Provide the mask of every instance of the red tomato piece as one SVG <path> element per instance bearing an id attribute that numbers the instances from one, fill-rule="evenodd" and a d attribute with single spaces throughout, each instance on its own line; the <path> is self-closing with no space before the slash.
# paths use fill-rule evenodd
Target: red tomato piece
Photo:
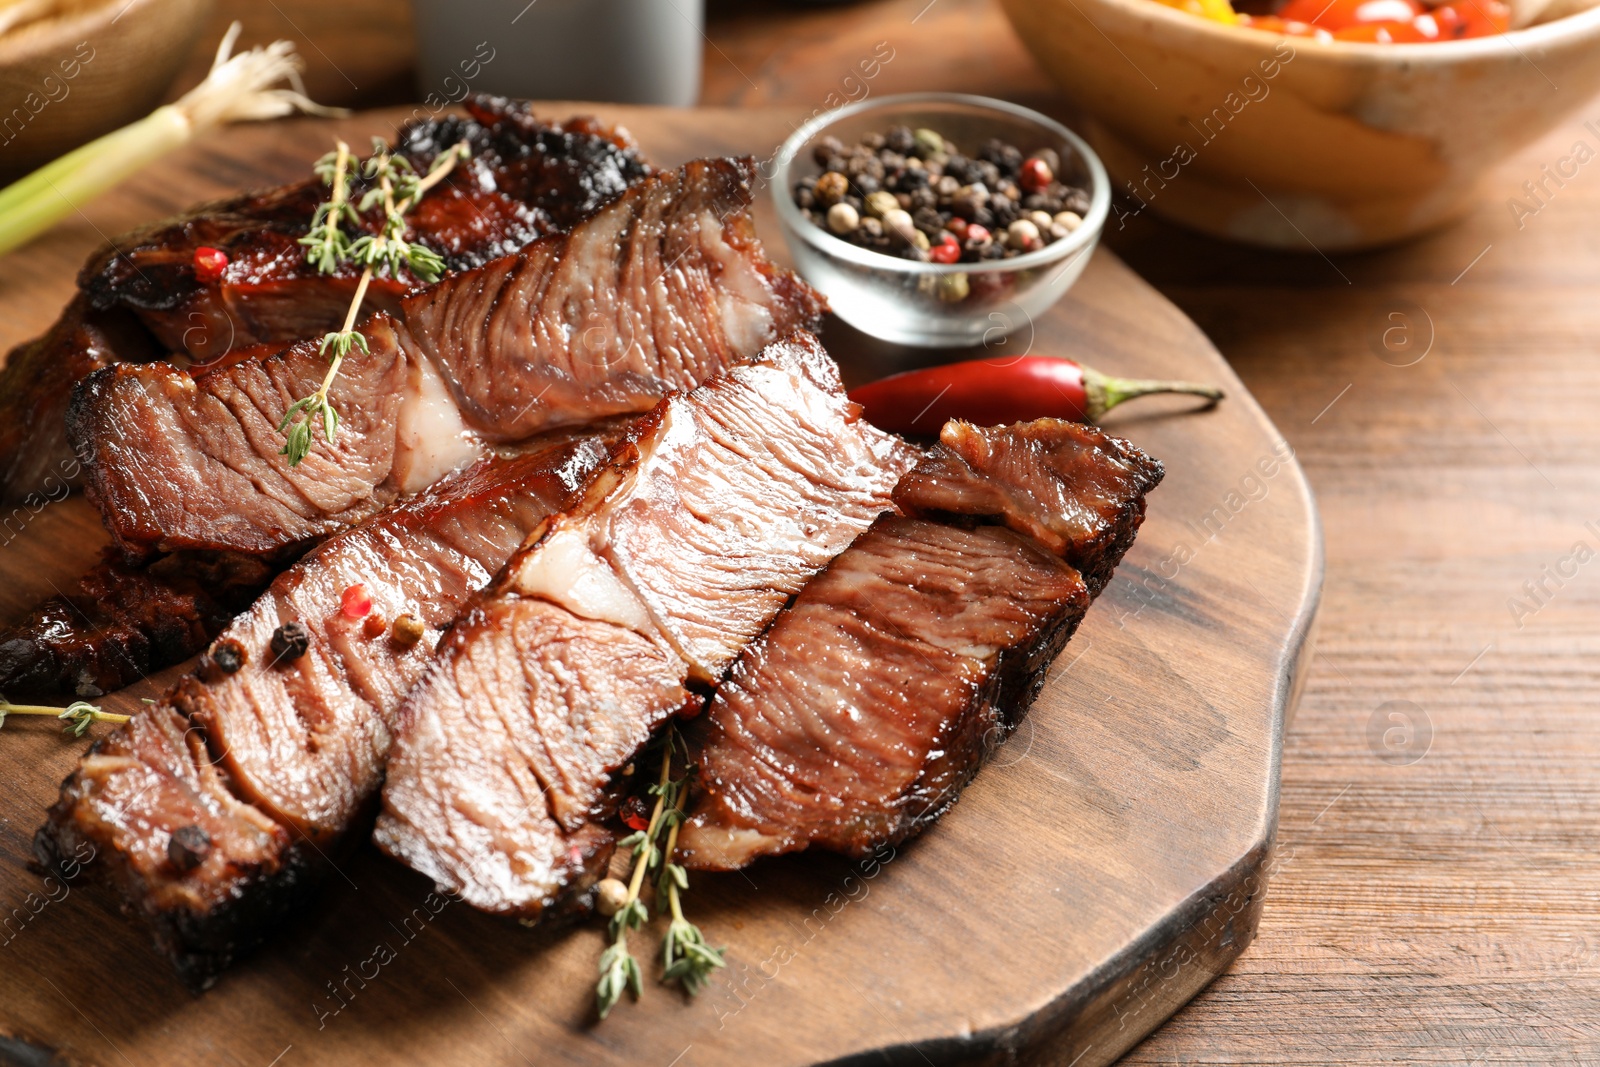
<path id="1" fill-rule="evenodd" d="M 1455 4 L 1445 4 L 1431 10 L 1429 13 L 1438 28 L 1440 39 L 1449 40 L 1464 37 L 1467 31 L 1467 26 Z"/>
<path id="2" fill-rule="evenodd" d="M 1408 22 L 1424 10 L 1421 5 L 1411 0 L 1291 0 L 1277 14 L 1285 20 L 1304 22 L 1333 32 L 1353 26 L 1373 23 Z"/>
<path id="3" fill-rule="evenodd" d="M 1427 39 L 1409 22 L 1388 21 L 1384 22 L 1360 24 L 1333 31 L 1335 39 L 1342 41 L 1388 44 L 1399 43 L 1416 43 Z"/>
<path id="4" fill-rule="evenodd" d="M 1509 30 L 1510 8 L 1499 0 L 1456 0 L 1433 9 L 1432 13 L 1440 26 L 1442 38 L 1466 38 L 1488 36 L 1504 33 Z"/>

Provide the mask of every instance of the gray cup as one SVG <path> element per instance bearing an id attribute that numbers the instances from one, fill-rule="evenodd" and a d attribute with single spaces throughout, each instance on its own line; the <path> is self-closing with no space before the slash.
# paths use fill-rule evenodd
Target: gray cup
<path id="1" fill-rule="evenodd" d="M 703 0 L 478 0 L 412 0 L 418 56 L 419 93 L 434 110 L 463 99 L 469 92 L 486 92 L 515 97 L 686 106 L 696 103 L 699 93 L 703 46 Z"/>

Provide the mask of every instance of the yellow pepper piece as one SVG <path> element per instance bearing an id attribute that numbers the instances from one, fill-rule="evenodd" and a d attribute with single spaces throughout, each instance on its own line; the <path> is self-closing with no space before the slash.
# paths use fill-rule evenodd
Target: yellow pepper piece
<path id="1" fill-rule="evenodd" d="M 1156 0 L 1167 6 L 1222 23 L 1231 25 L 1240 23 L 1239 17 L 1232 7 L 1229 0 Z"/>

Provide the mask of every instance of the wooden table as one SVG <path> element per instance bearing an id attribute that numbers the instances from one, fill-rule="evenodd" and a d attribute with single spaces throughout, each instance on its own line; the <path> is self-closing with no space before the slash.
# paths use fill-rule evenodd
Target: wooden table
<path id="1" fill-rule="evenodd" d="M 1327 575 L 1317 657 L 1284 754 L 1279 858 L 1257 942 L 1228 973 L 1129 1056 L 1125 1063 L 1416 1063 L 1473 1065 L 1600 1061 L 1600 860 L 1593 845 L 1600 812 L 1600 670 L 1586 655 L 1599 653 L 1600 565 L 1600 366 L 1594 353 L 1600 330 L 1600 175 L 1583 172 L 1519 231 L 1505 201 L 1586 133 L 1581 121 L 1600 115 L 1597 102 L 1492 176 L 1480 210 L 1460 225 L 1398 250 L 1332 258 L 1265 254 L 1190 235 L 1145 214 L 1107 237 L 1112 248 L 1198 322 L 1227 356 L 1296 449 L 1319 496 L 1326 535 Z M 990 0 L 875 0 L 839 7 L 750 0 L 714 0 L 709 18 L 703 102 L 821 104 L 881 40 L 895 49 L 870 90 L 953 89 L 1006 97 L 1070 117 L 1070 108 L 1024 51 Z M 265 7 L 226 0 L 218 20 L 238 9 L 253 37 L 296 36 L 321 98 L 365 106 L 404 100 L 411 53 L 405 5 L 374 0 L 339 5 L 279 0 Z M 1410 329 L 1423 358 L 1412 364 L 1383 346 L 1387 328 Z"/>

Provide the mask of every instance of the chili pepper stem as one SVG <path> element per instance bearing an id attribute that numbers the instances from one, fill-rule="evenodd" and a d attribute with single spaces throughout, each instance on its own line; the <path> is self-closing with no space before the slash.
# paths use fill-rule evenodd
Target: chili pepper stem
<path id="1" fill-rule="evenodd" d="M 1213 405 L 1223 397 L 1223 392 L 1218 388 L 1199 383 L 1175 380 L 1126 379 L 1107 375 L 1087 367 L 1082 367 L 1082 379 L 1086 397 L 1085 418 L 1097 422 L 1104 414 L 1126 401 L 1147 395 L 1160 394 L 1183 394 L 1204 397 Z"/>

